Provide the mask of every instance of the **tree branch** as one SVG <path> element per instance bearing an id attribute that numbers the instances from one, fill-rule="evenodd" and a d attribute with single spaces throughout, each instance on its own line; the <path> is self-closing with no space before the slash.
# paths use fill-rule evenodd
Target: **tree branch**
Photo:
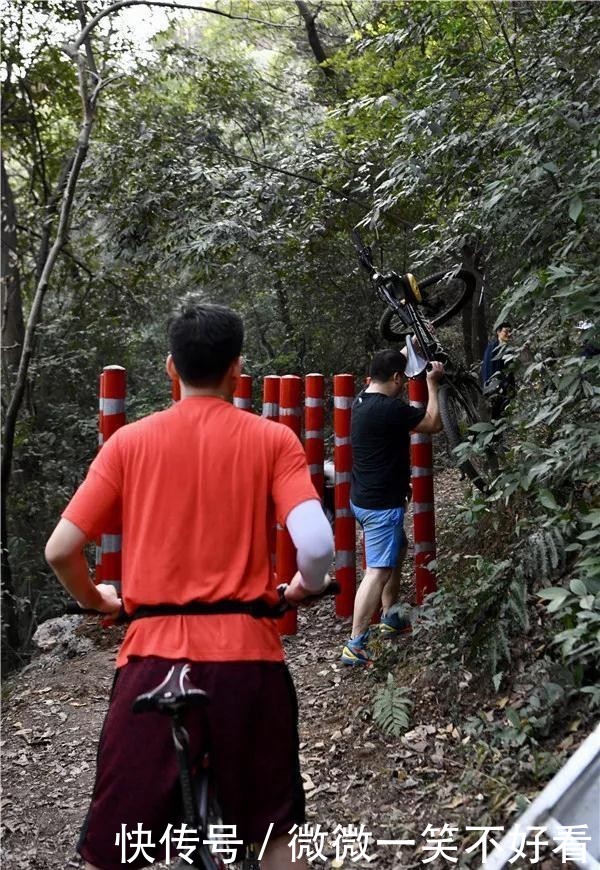
<path id="1" fill-rule="evenodd" d="M 33 354 L 35 334 L 41 317 L 42 307 L 56 261 L 66 241 L 76 186 L 82 166 L 86 158 L 95 114 L 95 105 L 88 97 L 86 77 L 87 73 L 84 58 L 78 55 L 78 68 L 80 92 L 83 108 L 83 118 L 77 143 L 71 160 L 67 179 L 63 191 L 56 236 L 42 267 L 25 330 L 22 350 L 14 388 L 5 417 L 4 432 L 4 449 L 1 466 L 1 476 L 3 507 L 7 495 L 11 472 L 17 419 L 25 394 L 30 362 Z"/>
<path id="2" fill-rule="evenodd" d="M 123 8 L 141 5 L 162 7 L 179 10 L 205 12 L 215 14 L 230 19 L 257 23 L 272 27 L 288 29 L 294 26 L 283 24 L 278 24 L 268 21 L 248 16 L 239 16 L 213 8 L 186 4 L 180 4 L 166 0 L 119 0 L 95 15 L 81 31 L 76 41 L 68 46 L 68 53 L 74 56 L 97 24 L 105 17 Z"/>
<path id="3" fill-rule="evenodd" d="M 315 13 L 311 13 L 306 3 L 301 0 L 295 0 L 298 9 L 304 21 L 309 43 L 318 64 L 326 77 L 331 78 L 335 77 L 335 71 L 330 67 L 326 65 L 328 57 L 322 45 L 316 29 L 315 22 L 321 7 Z"/>

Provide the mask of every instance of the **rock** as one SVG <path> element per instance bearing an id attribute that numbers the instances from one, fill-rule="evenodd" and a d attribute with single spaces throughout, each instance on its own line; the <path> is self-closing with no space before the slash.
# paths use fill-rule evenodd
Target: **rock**
<path id="1" fill-rule="evenodd" d="M 34 643 L 42 653 L 48 654 L 59 659 L 68 658 L 84 655 L 93 649 L 93 644 L 90 639 L 77 635 L 76 631 L 84 621 L 84 616 L 73 615 L 75 616 L 61 616 L 46 621 L 39 626 L 33 637 Z"/>

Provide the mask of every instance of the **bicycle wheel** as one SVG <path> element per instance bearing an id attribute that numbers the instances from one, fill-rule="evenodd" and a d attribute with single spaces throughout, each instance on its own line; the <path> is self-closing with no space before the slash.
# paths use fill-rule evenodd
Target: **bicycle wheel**
<path id="1" fill-rule="evenodd" d="M 461 269 L 453 273 L 437 273 L 426 278 L 419 282 L 419 289 L 422 299 L 421 306 L 426 316 L 432 323 L 433 327 L 439 327 L 453 318 L 471 299 L 476 286 L 475 274 L 465 269 Z"/>
<path id="2" fill-rule="evenodd" d="M 475 276 L 467 270 L 461 269 L 449 278 L 446 272 L 436 273 L 418 282 L 418 288 L 421 299 L 418 304 L 426 320 L 431 321 L 431 325 L 435 328 L 443 325 L 454 317 L 471 300 L 476 284 Z M 381 316 L 378 327 L 380 335 L 389 342 L 403 341 L 412 331 L 404 322 L 397 311 L 387 308 Z"/>
<path id="3" fill-rule="evenodd" d="M 412 330 L 404 323 L 396 311 L 391 309 L 386 309 L 380 319 L 378 326 L 379 333 L 384 339 L 390 342 L 398 342 L 403 341 L 408 334 L 412 334 Z"/>
<path id="4" fill-rule="evenodd" d="M 471 458 L 459 461 L 454 453 L 454 449 L 459 445 L 470 440 L 468 430 L 470 426 L 479 421 L 479 417 L 471 402 L 457 390 L 453 384 L 446 382 L 441 384 L 438 394 L 438 402 L 440 415 L 448 442 L 451 458 L 456 462 L 461 471 L 471 479 L 476 487 L 483 492 L 487 489 L 485 469 L 479 465 L 475 459 Z"/>

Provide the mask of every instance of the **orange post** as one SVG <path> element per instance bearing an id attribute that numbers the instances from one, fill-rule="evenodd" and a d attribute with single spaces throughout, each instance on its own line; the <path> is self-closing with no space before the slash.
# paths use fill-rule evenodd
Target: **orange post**
<path id="1" fill-rule="evenodd" d="M 252 411 L 252 377 L 246 374 L 242 374 L 237 384 L 233 399 L 234 406 L 242 410 Z"/>
<path id="2" fill-rule="evenodd" d="M 287 375 L 280 378 L 279 422 L 291 428 L 300 439 L 301 432 L 301 397 L 302 383 L 301 378 L 295 375 Z M 279 583 L 289 583 L 297 570 L 295 547 L 288 532 L 285 527 L 278 527 L 277 532 L 276 561 L 276 570 Z M 292 635 L 297 633 L 297 618 L 296 611 L 288 611 L 279 622 L 280 633 L 284 635 Z"/>
<path id="3" fill-rule="evenodd" d="M 99 378 L 98 392 L 99 402 L 98 418 L 97 422 L 98 430 L 98 451 L 102 447 L 103 439 L 102 428 L 103 430 L 103 400 L 104 378 L 104 373 L 101 372 Z M 95 556 L 95 579 L 96 583 L 102 582 L 102 546 L 101 537 L 96 539 Z"/>
<path id="4" fill-rule="evenodd" d="M 336 597 L 336 615 L 343 617 L 352 616 L 356 589 L 356 538 L 355 521 L 350 508 L 350 488 L 352 465 L 352 452 L 350 440 L 351 409 L 355 393 L 354 376 L 350 374 L 338 374 L 333 377 L 334 409 L 334 427 L 335 505 L 335 554 L 336 578 L 342 590 Z"/>
<path id="5" fill-rule="evenodd" d="M 99 441 L 101 446 L 122 426 L 126 423 L 125 408 L 126 384 L 126 370 L 120 366 L 105 366 L 101 375 L 100 416 L 100 428 Z M 112 583 L 119 592 L 121 583 L 121 557 L 122 541 L 120 512 L 116 511 L 107 522 L 106 528 L 101 535 L 101 561 L 100 576 L 96 578 L 98 582 Z"/>
<path id="6" fill-rule="evenodd" d="M 264 377 L 263 386 L 263 393 L 262 416 L 270 420 L 275 421 L 279 420 L 280 377 L 276 375 L 268 375 Z"/>
<path id="7" fill-rule="evenodd" d="M 279 418 L 280 377 L 276 375 L 266 375 L 263 381 L 263 393 L 262 416 L 267 419 L 277 422 Z M 270 542 L 271 564 L 275 571 L 276 563 L 277 526 L 275 523 L 270 531 Z"/>
<path id="8" fill-rule="evenodd" d="M 322 374 L 312 373 L 305 376 L 305 396 L 304 439 L 306 457 L 312 481 L 321 499 L 323 499 L 324 490 L 324 378 Z"/>
<path id="9" fill-rule="evenodd" d="M 416 600 L 418 605 L 422 604 L 425 596 L 437 589 L 435 574 L 426 566 L 436 557 L 432 442 L 430 434 L 414 433 L 411 436 L 412 496 L 415 564 L 415 578 Z M 408 380 L 409 401 L 412 406 L 426 409 L 428 398 L 428 389 L 425 375 Z"/>

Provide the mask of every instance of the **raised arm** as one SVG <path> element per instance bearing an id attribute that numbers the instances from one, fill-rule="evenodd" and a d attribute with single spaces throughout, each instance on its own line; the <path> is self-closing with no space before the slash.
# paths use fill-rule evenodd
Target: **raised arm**
<path id="1" fill-rule="evenodd" d="M 413 431 L 420 433 L 433 434 L 442 431 L 443 427 L 439 412 L 438 399 L 438 391 L 439 383 L 443 375 L 444 371 L 442 363 L 435 361 L 431 363 L 431 368 L 427 373 L 428 401 L 425 416 Z"/>

